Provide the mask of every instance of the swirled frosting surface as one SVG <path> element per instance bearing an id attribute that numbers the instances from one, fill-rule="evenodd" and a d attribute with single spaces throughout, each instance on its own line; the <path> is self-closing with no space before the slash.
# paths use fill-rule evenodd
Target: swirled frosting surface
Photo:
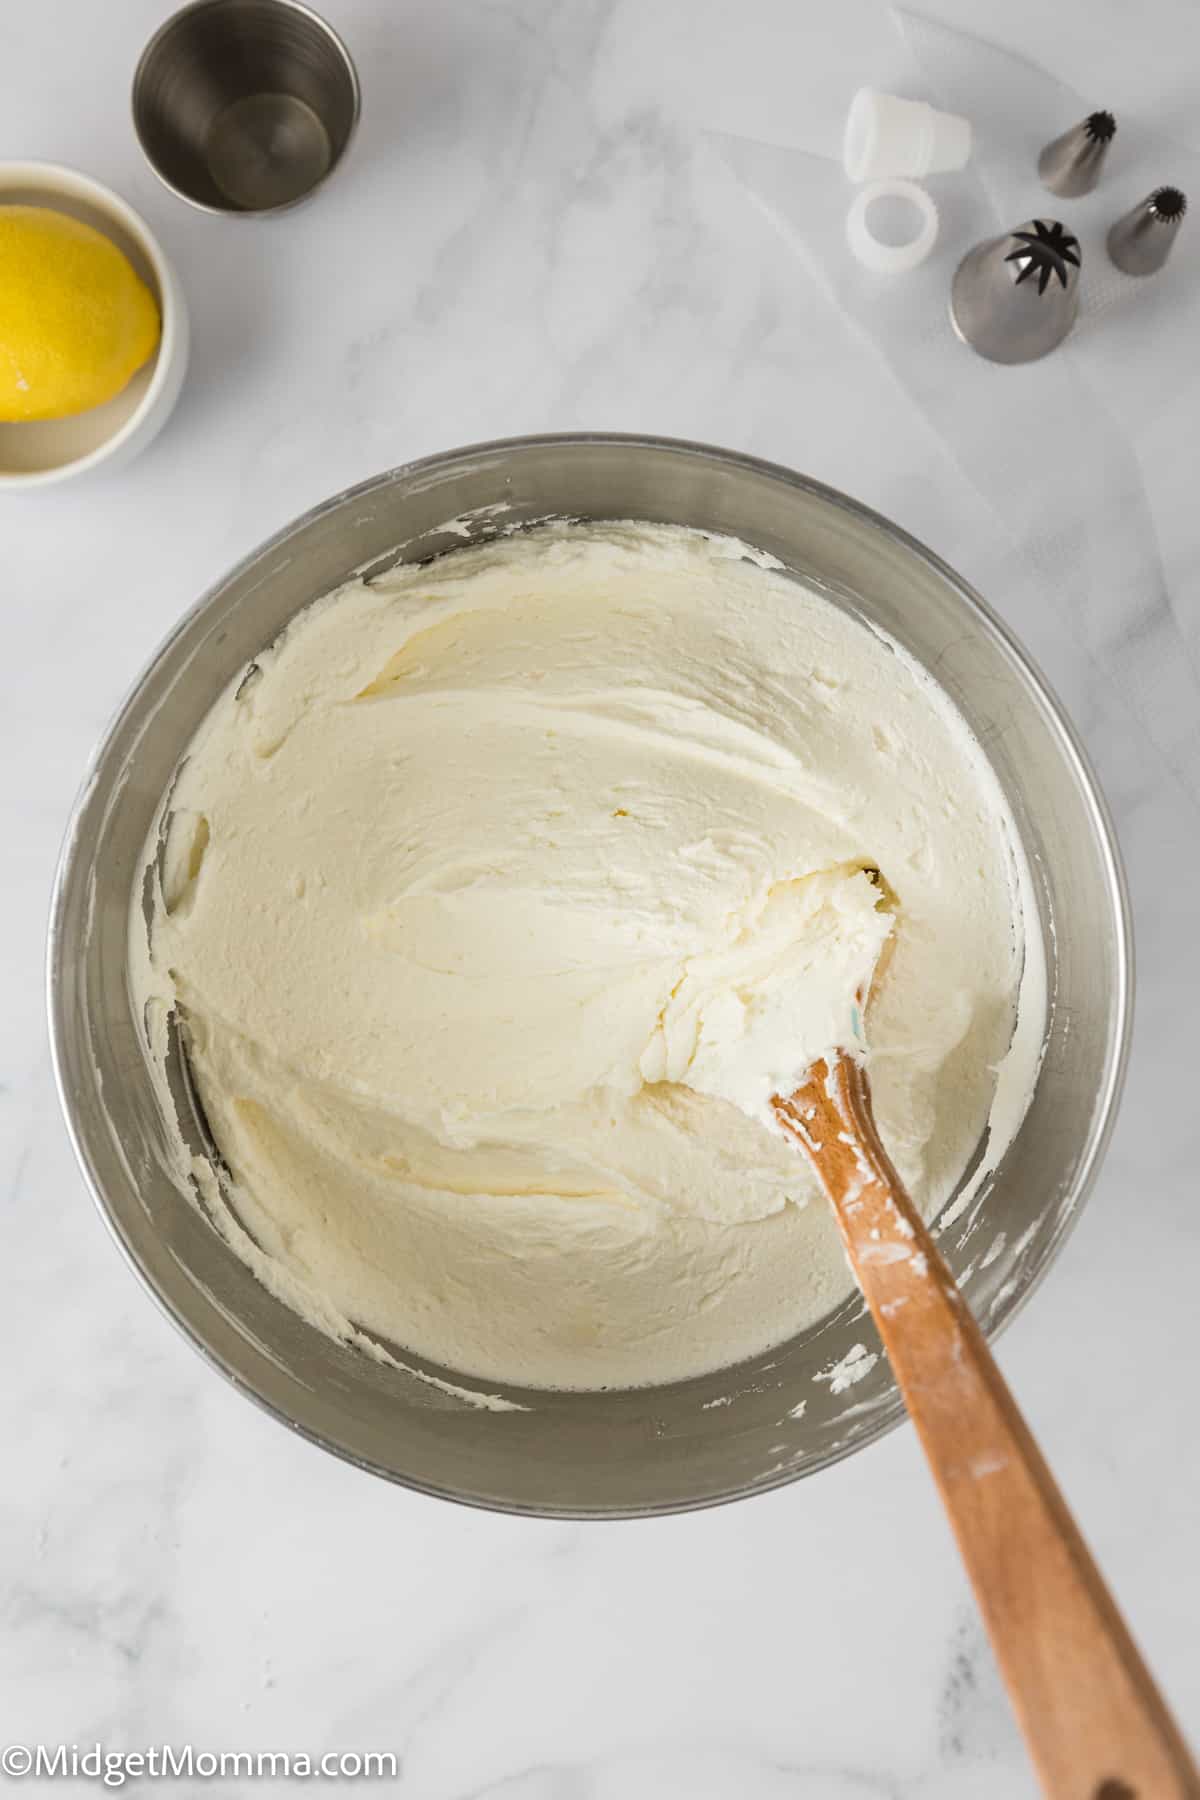
<path id="1" fill-rule="evenodd" d="M 898 1168 L 926 1212 L 948 1197 L 982 1138 L 1005 1056 L 1024 1058 L 1005 1090 L 1028 1096 L 1040 1032 L 1013 1033 L 1018 1011 L 1045 1005 L 1023 930 L 1020 847 L 988 762 L 941 690 L 892 643 L 736 543 L 677 529 L 627 525 L 543 527 L 346 587 L 309 608 L 217 704 L 189 749 L 170 797 L 151 929 L 132 911 L 138 1004 L 184 1018 L 194 1082 L 225 1165 L 229 1235 L 300 1311 L 485 1381 L 576 1388 L 663 1382 L 730 1364 L 785 1339 L 827 1312 L 851 1284 L 823 1198 L 767 1109 L 819 1054 L 863 1043 L 861 998 L 886 938 L 892 942 L 866 1025 L 878 1125 Z M 993 1163 L 1019 1121 L 1024 1099 L 992 1127 Z M 896 900 L 882 909 L 876 868 Z"/>

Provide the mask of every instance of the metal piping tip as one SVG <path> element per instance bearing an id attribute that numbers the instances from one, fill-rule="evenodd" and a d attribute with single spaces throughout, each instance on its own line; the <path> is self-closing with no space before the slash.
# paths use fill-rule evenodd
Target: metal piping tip
<path id="1" fill-rule="evenodd" d="M 1109 111 L 1096 111 L 1044 147 L 1038 159 L 1038 172 L 1043 185 L 1060 197 L 1075 198 L 1091 192 L 1097 184 L 1106 155 L 1117 128 L 1115 116 Z"/>
<path id="2" fill-rule="evenodd" d="M 1119 269 L 1130 275 L 1143 276 L 1156 272 L 1167 260 L 1187 209 L 1187 198 L 1178 187 L 1165 186 L 1157 189 L 1115 222 L 1109 231 L 1107 245 L 1110 258 Z"/>
<path id="3" fill-rule="evenodd" d="M 1070 331 L 1077 315 L 1079 299 L 1080 251 L 1078 239 L 1056 220 L 1029 220 L 1009 234 L 982 242 L 967 254 L 953 277 L 950 311 L 951 321 L 958 336 L 979 354 L 992 361 L 1010 364 L 1032 361 L 1050 352 Z"/>

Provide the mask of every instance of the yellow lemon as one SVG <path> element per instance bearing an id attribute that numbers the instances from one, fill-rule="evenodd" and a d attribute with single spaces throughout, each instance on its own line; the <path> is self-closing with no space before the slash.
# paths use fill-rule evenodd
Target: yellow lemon
<path id="1" fill-rule="evenodd" d="M 41 207 L 0 205 L 0 421 L 27 421 L 65 417 L 91 409 L 116 396 L 152 354 L 159 340 L 160 322 L 155 299 L 121 250 L 99 231 L 67 215 Z"/>

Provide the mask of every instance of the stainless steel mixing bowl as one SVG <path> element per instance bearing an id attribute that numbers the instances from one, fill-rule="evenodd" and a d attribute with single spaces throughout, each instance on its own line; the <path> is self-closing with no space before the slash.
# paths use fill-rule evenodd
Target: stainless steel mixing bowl
<path id="1" fill-rule="evenodd" d="M 814 1471 L 881 1436 L 902 1414 L 884 1357 L 849 1388 L 830 1376 L 855 1345 L 879 1346 L 856 1297 L 813 1331 L 737 1369 L 662 1388 L 577 1395 L 503 1391 L 528 1410 L 488 1411 L 325 1338 L 266 1291 L 165 1174 L 165 1129 L 147 1075 L 126 981 L 126 921 L 149 823 L 185 745 L 219 693 L 299 608 L 362 568 L 430 556 L 461 546 L 464 516 L 471 536 L 547 516 L 668 521 L 734 535 L 761 548 L 905 645 L 941 682 L 985 746 L 1013 809 L 1035 875 L 1053 999 L 1044 1063 L 1029 1114 L 997 1173 L 941 1241 L 988 1331 L 1005 1324 L 1055 1257 L 1093 1177 L 1111 1126 L 1122 1077 L 1130 1015 L 1131 965 L 1128 907 L 1111 825 L 1074 733 L 1020 648 L 968 585 L 902 531 L 841 495 L 776 466 L 701 446 L 603 435 L 507 441 L 454 452 L 389 472 L 322 505 L 254 552 L 185 617 L 134 688 L 96 756 L 68 833 L 54 899 L 49 945 L 49 1013 L 61 1100 L 83 1169 L 117 1241 L 165 1310 L 219 1369 L 292 1428 L 364 1467 L 430 1493 L 506 1510 L 593 1517 L 693 1508 L 768 1488 Z"/>

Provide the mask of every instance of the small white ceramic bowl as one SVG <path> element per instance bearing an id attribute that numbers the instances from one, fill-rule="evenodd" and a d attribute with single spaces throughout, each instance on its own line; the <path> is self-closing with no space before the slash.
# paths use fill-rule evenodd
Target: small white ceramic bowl
<path id="1" fill-rule="evenodd" d="M 177 401 L 186 370 L 189 342 L 188 315 L 181 285 L 162 248 L 141 216 L 114 192 L 75 170 L 49 162 L 0 162 L 0 205 L 19 204 L 43 206 L 73 216 L 101 231 L 125 253 L 156 297 L 163 326 L 156 352 L 117 396 L 100 406 L 66 419 L 26 422 L 0 422 L 0 491 L 39 487 L 73 478 L 104 464 L 111 467 L 138 454 L 158 434 Z"/>

